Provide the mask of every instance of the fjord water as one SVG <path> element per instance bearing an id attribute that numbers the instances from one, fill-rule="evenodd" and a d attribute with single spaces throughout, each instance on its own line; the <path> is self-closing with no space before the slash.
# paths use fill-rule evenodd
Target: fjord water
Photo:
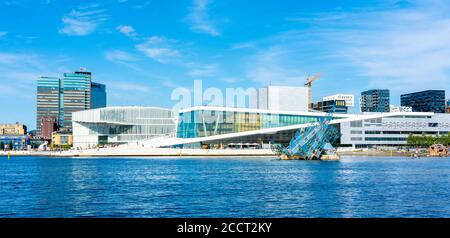
<path id="1" fill-rule="evenodd" d="M 450 159 L 429 158 L 425 159 L 360 157 L 345 157 L 338 161 L 282 161 L 272 158 L 75 158 L 14 157 L 10 160 L 0 156 L 0 217 L 450 217 Z"/>

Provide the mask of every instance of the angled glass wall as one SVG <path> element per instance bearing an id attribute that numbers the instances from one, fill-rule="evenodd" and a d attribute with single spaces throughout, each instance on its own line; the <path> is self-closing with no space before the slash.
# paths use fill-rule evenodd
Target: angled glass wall
<path id="1" fill-rule="evenodd" d="M 317 122 L 323 118 L 322 116 L 296 115 L 253 112 L 231 111 L 209 110 L 192 110 L 194 111 L 181 112 L 179 115 L 177 137 L 182 138 L 192 138 L 226 134 L 233 133 L 280 127 L 294 125 Z"/>

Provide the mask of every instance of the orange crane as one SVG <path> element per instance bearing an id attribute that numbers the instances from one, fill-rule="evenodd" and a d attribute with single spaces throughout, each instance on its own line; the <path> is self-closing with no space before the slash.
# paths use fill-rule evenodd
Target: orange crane
<path id="1" fill-rule="evenodd" d="M 304 86 L 307 86 L 308 88 L 308 110 L 311 111 L 312 111 L 313 106 L 312 99 L 312 82 L 320 78 L 321 77 L 321 73 L 319 73 L 313 76 L 312 77 L 308 76 L 306 82 Z"/>

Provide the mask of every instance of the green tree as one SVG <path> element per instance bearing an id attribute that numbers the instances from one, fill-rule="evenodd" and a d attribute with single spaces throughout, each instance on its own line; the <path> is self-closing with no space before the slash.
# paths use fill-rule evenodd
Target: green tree
<path id="1" fill-rule="evenodd" d="M 5 145 L 4 142 L 0 142 L 0 150 L 4 150 Z"/>
<path id="2" fill-rule="evenodd" d="M 9 150 L 12 150 L 13 148 L 13 143 L 11 140 L 9 143 L 8 149 L 9 147 Z"/>

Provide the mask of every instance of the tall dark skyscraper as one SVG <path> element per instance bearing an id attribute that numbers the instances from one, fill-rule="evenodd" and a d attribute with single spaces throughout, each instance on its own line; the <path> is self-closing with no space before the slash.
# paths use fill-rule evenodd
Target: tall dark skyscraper
<path id="1" fill-rule="evenodd" d="M 72 112 L 102 107 L 106 107 L 106 86 L 102 84 L 92 82 L 92 73 L 81 70 L 73 73 L 64 73 L 63 78 L 51 77 L 41 77 L 38 79 L 37 98 L 37 129 L 39 133 L 41 129 L 41 118 L 44 116 L 52 116 L 57 118 L 57 123 L 59 127 L 63 127 L 71 129 L 72 125 Z"/>
<path id="2" fill-rule="evenodd" d="M 389 112 L 390 110 L 390 93 L 388 89 L 373 89 L 375 90 L 370 90 L 362 92 L 361 95 L 360 104 L 361 108 L 361 112 Z"/>
<path id="3" fill-rule="evenodd" d="M 424 91 L 401 95 L 401 106 L 407 106 L 412 107 L 413 112 L 427 112 L 444 113 L 446 108 L 445 103 L 445 90 L 427 90 Z"/>
<path id="4" fill-rule="evenodd" d="M 91 95 L 92 93 L 91 102 L 91 109 L 101 108 L 106 107 L 107 103 L 107 100 L 106 87 L 104 84 L 100 84 L 98 83 L 92 82 L 91 87 Z"/>

